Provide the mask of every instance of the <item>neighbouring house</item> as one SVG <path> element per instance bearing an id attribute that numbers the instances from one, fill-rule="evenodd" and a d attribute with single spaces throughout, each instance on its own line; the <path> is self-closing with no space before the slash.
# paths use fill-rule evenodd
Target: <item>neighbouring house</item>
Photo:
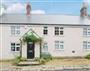
<path id="1" fill-rule="evenodd" d="M 28 16 L 20 14 L 13 14 L 15 15 L 9 14 L 4 15 L 0 16 L 0 60 L 5 60 L 12 59 L 17 56 L 20 55 L 28 59 L 39 58 L 41 53 L 43 52 L 45 53 L 49 53 L 54 57 L 70 57 L 75 56 L 75 57 L 79 56 L 82 57 L 90 53 L 90 20 L 89 20 L 86 18 L 81 18 L 80 16 L 66 15 L 32 15 Z"/>

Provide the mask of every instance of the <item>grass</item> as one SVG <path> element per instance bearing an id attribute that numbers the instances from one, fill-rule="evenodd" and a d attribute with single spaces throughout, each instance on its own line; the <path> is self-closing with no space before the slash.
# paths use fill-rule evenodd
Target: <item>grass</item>
<path id="1" fill-rule="evenodd" d="M 48 65 L 69 65 L 67 66 L 72 65 L 85 65 L 89 64 L 90 66 L 90 60 L 86 59 L 82 58 L 84 59 L 80 59 L 79 58 L 75 59 L 53 59 L 53 60 L 46 63 Z"/>
<path id="2" fill-rule="evenodd" d="M 90 60 L 88 59 L 80 58 L 70 59 L 66 59 L 62 58 L 64 59 L 58 59 L 60 58 L 56 59 L 58 58 L 55 59 L 55 58 L 45 63 L 45 65 L 56 66 L 60 66 L 64 65 L 68 66 L 72 66 L 76 65 L 74 66 L 85 65 L 90 65 Z M 8 65 L 6 66 L 10 65 L 8 66 L 14 66 L 12 64 L 12 60 L 10 61 L 0 61 L 0 65 L 5 65 L 3 66 Z"/>

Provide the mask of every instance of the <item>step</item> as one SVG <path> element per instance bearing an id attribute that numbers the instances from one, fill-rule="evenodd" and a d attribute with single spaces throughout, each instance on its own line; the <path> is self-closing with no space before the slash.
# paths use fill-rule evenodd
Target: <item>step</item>
<path id="1" fill-rule="evenodd" d="M 18 65 L 22 66 L 31 65 L 39 65 L 40 64 L 39 61 L 21 61 Z"/>
<path id="2" fill-rule="evenodd" d="M 34 59 L 28 59 L 26 61 L 32 62 L 37 60 Z"/>

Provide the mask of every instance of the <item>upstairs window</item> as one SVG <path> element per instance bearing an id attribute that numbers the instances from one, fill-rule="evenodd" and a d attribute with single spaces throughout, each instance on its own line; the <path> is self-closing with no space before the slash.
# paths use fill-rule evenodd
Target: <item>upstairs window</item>
<path id="1" fill-rule="evenodd" d="M 55 35 L 63 35 L 64 34 L 63 27 L 55 27 Z"/>
<path id="2" fill-rule="evenodd" d="M 90 28 L 83 28 L 83 35 L 88 37 L 89 35 L 90 37 Z"/>
<path id="3" fill-rule="evenodd" d="M 60 35 L 63 35 L 63 27 L 60 27 Z"/>
<path id="4" fill-rule="evenodd" d="M 19 35 L 20 33 L 20 26 L 11 26 L 11 35 Z"/>
<path id="5" fill-rule="evenodd" d="M 48 27 L 44 27 L 43 32 L 44 35 L 47 35 L 48 33 Z"/>
<path id="6" fill-rule="evenodd" d="M 83 41 L 83 49 L 88 50 L 90 50 L 90 42 L 86 41 Z"/>
<path id="7" fill-rule="evenodd" d="M 20 51 L 20 44 L 18 43 L 11 43 L 11 51 Z"/>
<path id="8" fill-rule="evenodd" d="M 55 27 L 55 35 L 59 35 L 59 27 Z"/>

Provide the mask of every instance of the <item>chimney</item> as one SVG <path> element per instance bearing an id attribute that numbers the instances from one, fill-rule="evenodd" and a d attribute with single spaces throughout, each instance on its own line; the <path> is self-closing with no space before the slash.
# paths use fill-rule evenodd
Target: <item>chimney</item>
<path id="1" fill-rule="evenodd" d="M 88 3 L 84 2 L 82 7 L 80 11 L 80 16 L 83 17 L 87 17 L 88 16 L 87 11 L 87 4 Z"/>
<path id="2" fill-rule="evenodd" d="M 26 9 L 26 15 L 30 15 L 31 7 L 32 6 L 28 3 L 27 2 Z"/>

